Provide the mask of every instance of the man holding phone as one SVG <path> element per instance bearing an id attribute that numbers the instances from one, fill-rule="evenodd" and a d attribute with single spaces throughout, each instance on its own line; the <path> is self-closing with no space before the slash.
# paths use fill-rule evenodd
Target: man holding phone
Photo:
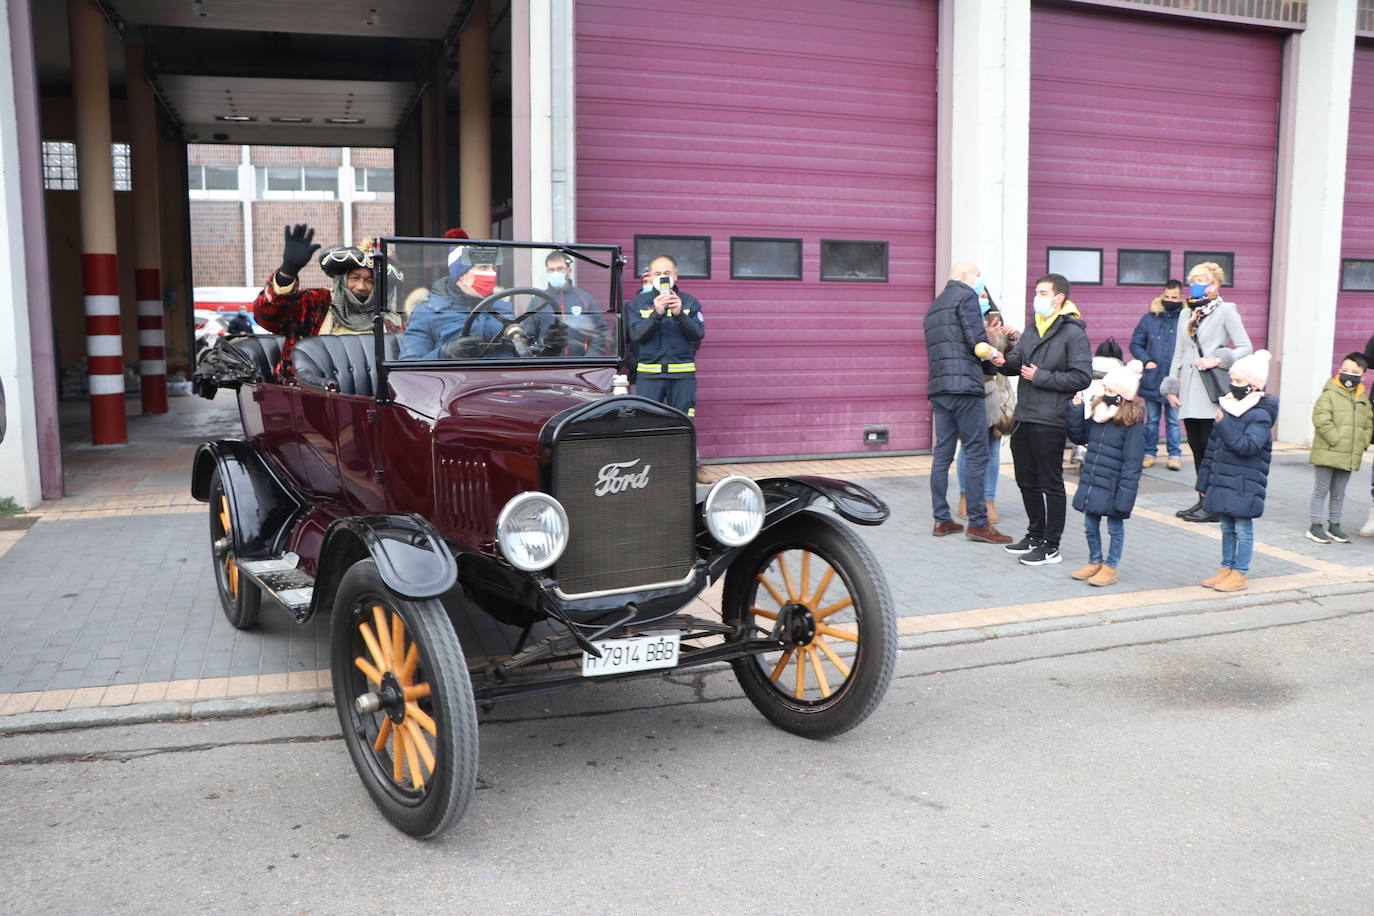
<path id="1" fill-rule="evenodd" d="M 653 287 L 643 291 L 628 304 L 625 316 L 628 341 L 638 347 L 636 393 L 679 410 L 691 417 L 695 416 L 696 376 L 695 354 L 704 336 L 704 321 L 699 300 L 677 288 L 678 272 L 677 263 L 671 256 L 661 255 L 650 261 L 648 275 Z"/>

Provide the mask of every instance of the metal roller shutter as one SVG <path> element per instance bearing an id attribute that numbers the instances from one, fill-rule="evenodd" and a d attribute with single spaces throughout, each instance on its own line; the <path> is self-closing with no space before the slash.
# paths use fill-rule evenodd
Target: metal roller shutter
<path id="1" fill-rule="evenodd" d="M 1374 260 L 1374 44 L 1362 42 L 1356 45 L 1351 95 L 1351 107 L 1343 224 L 1342 257 Z M 1345 352 L 1362 351 L 1366 342 L 1374 332 L 1374 292 L 1341 290 L 1338 299 L 1333 363 L 1337 363 Z"/>
<path id="2" fill-rule="evenodd" d="M 632 258 L 635 234 L 710 236 L 712 278 L 681 281 L 702 302 L 709 332 L 699 356 L 697 422 L 702 457 L 836 454 L 861 451 L 864 424 L 888 426 L 891 450 L 928 446 L 929 420 L 923 402 L 925 364 L 918 362 L 921 317 L 930 302 L 934 240 L 937 9 L 934 0 L 781 0 L 749 4 L 710 0 L 685 8 L 663 0 L 580 0 L 576 9 L 577 235 L 581 242 L 621 243 Z M 802 239 L 801 281 L 731 279 L 731 236 Z M 821 239 L 882 241 L 889 244 L 888 282 L 823 282 L 818 279 Z"/>
<path id="3" fill-rule="evenodd" d="M 1143 16 L 1036 6 L 1032 12 L 1032 47 L 1028 283 L 1046 270 L 1048 247 L 1103 248 L 1102 286 L 1075 284 L 1073 297 L 1083 312 L 1093 345 L 1114 336 L 1126 351 L 1134 326 L 1160 288 L 1118 284 L 1119 249 L 1169 250 L 1169 277 L 1186 280 L 1185 250 L 1233 252 L 1235 268 L 1222 295 L 1236 304 L 1256 348 L 1266 344 L 1274 218 L 1282 38 L 1277 33 Z"/>

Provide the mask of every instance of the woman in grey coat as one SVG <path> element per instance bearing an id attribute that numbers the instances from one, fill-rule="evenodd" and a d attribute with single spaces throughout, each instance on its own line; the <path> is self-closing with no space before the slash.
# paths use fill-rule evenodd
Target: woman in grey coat
<path id="1" fill-rule="evenodd" d="M 1174 355 L 1170 374 L 1160 385 L 1161 392 L 1180 412 L 1196 471 L 1200 469 L 1218 409 L 1217 401 L 1211 398 L 1203 379 L 1202 371 L 1218 367 L 1227 371 L 1234 362 L 1252 353 L 1254 349 L 1236 308 L 1221 297 L 1220 290 L 1225 278 L 1224 269 L 1214 262 L 1203 262 L 1191 268 L 1188 274 L 1188 314 L 1176 335 Z M 1217 517 L 1202 510 L 1202 494 L 1198 494 L 1197 503 L 1175 514 L 1186 520 L 1201 522 L 1216 521 Z"/>

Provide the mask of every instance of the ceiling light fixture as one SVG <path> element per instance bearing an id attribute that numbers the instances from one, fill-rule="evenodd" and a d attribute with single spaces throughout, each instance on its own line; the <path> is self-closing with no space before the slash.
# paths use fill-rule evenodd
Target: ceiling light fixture
<path id="1" fill-rule="evenodd" d="M 258 119 L 253 116 L 234 114 L 232 115 L 217 115 L 216 119 L 221 121 L 234 122 L 252 122 Z"/>
<path id="2" fill-rule="evenodd" d="M 332 117 L 323 119 L 327 123 L 341 125 L 356 125 L 365 123 L 365 119 L 350 117 Z"/>
<path id="3" fill-rule="evenodd" d="M 284 123 L 293 124 L 310 123 L 312 119 L 307 117 L 298 117 L 283 116 L 279 117 L 271 117 L 270 121 L 274 123 Z"/>

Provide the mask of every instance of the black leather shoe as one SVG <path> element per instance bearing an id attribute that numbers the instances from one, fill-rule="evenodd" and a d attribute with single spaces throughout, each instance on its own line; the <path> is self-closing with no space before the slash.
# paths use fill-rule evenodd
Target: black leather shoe
<path id="1" fill-rule="evenodd" d="M 1190 515 L 1202 511 L 1202 500 L 1200 497 L 1194 504 L 1182 510 L 1180 510 L 1175 513 L 1176 517 L 1185 518 Z"/>
<path id="2" fill-rule="evenodd" d="M 1202 523 L 1215 522 L 1219 521 L 1220 516 L 1216 514 L 1210 513 L 1201 508 L 1199 503 L 1199 508 L 1179 517 L 1186 521 Z"/>

